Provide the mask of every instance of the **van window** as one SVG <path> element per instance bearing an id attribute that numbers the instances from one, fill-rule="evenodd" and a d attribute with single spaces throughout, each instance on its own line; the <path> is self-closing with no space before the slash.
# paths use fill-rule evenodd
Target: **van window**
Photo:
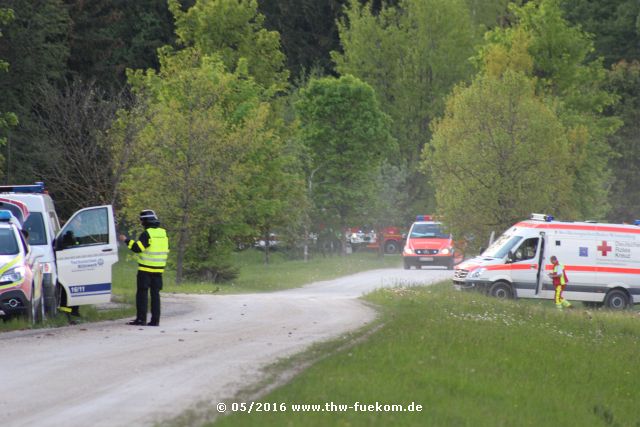
<path id="1" fill-rule="evenodd" d="M 14 233 L 11 228 L 2 228 L 0 231 L 0 255 L 15 255 L 19 253 L 19 249 L 17 241 Z"/>
<path id="2" fill-rule="evenodd" d="M 47 241 L 45 232 L 45 228 L 43 220 L 42 212 L 31 212 L 28 217 L 24 224 L 23 228 L 27 230 L 29 234 L 29 245 L 47 245 Z"/>
<path id="3" fill-rule="evenodd" d="M 482 256 L 488 257 L 499 258 L 503 258 L 517 245 L 520 240 L 522 240 L 522 236 L 513 236 L 504 234 L 497 239 L 493 244 L 482 253 Z"/>
<path id="4" fill-rule="evenodd" d="M 515 251 L 513 255 L 514 261 L 520 261 L 532 259 L 535 257 L 537 250 L 539 238 L 530 238 L 525 240 Z"/>
<path id="5" fill-rule="evenodd" d="M 108 211 L 105 207 L 101 209 L 92 209 L 80 212 L 76 215 L 63 227 L 62 240 L 62 244 L 63 248 L 75 247 L 109 243 Z"/>

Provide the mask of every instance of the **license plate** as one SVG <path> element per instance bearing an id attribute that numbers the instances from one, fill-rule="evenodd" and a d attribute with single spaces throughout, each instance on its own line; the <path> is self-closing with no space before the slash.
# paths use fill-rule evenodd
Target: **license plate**
<path id="1" fill-rule="evenodd" d="M 431 262 L 433 261 L 433 257 L 419 257 L 419 261 L 427 262 Z"/>

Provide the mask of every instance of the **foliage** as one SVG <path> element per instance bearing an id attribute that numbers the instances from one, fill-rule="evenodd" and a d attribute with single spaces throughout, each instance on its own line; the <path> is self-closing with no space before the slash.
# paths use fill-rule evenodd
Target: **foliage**
<path id="1" fill-rule="evenodd" d="M 403 163 L 409 174 L 405 187 L 413 206 L 398 206 L 400 210 L 413 214 L 417 211 L 424 212 L 433 207 L 432 200 L 433 189 L 427 186 L 428 179 L 418 173 L 417 166 L 421 150 L 430 138 L 430 122 L 442 113 L 445 96 L 455 84 L 468 79 L 473 69 L 468 59 L 472 54 L 477 37 L 466 4 L 461 0 L 401 0 L 397 7 L 385 6 L 376 15 L 370 3 L 362 5 L 356 0 L 351 0 L 345 10 L 345 17 L 338 25 L 343 53 L 333 52 L 332 57 L 336 63 L 336 70 L 342 74 L 352 74 L 371 85 L 375 90 L 385 112 L 391 116 L 393 123 L 392 131 L 400 146 L 399 163 Z"/>
<path id="2" fill-rule="evenodd" d="M 625 124 L 610 139 L 611 148 L 616 154 L 611 161 L 611 168 L 614 172 L 610 193 L 610 203 L 612 207 L 610 219 L 619 222 L 625 221 L 630 222 L 638 218 L 640 210 L 640 191 L 636 183 L 640 180 L 640 170 L 638 166 L 640 162 L 640 62 L 636 61 L 632 62 L 621 61 L 613 66 L 608 76 L 607 87 L 610 91 L 620 97 L 620 102 L 609 109 L 608 114 L 620 117 Z"/>
<path id="3" fill-rule="evenodd" d="M 433 152 L 425 151 L 425 160 L 434 175 L 439 210 L 455 235 L 474 235 L 483 239 L 493 231 L 500 232 L 530 213 L 539 211 L 563 213 L 567 211 L 566 201 L 572 185 L 572 175 L 566 171 L 570 156 L 567 137 L 554 109 L 535 94 L 534 81 L 519 71 L 508 69 L 498 76 L 489 73 L 479 75 L 469 87 L 459 86 L 449 98 L 444 118 L 434 125 Z"/>
<path id="4" fill-rule="evenodd" d="M 593 35 L 595 54 L 604 58 L 605 64 L 609 66 L 621 60 L 631 61 L 640 59 L 640 3 L 636 0 L 610 0 L 604 1 L 582 0 L 561 0 L 561 6 L 566 13 L 566 19 L 573 24 L 580 27 L 586 32 Z"/>
<path id="5" fill-rule="evenodd" d="M 345 0 L 264 0 L 259 2 L 259 9 L 265 16 L 264 26 L 279 32 L 282 40 L 282 47 L 286 57 L 287 67 L 293 76 L 298 77 L 315 68 L 320 69 L 325 76 L 334 73 L 329 51 L 337 50 L 339 46 L 339 41 L 336 21 L 340 15 Z"/>
<path id="6" fill-rule="evenodd" d="M 606 185 L 609 174 L 607 167 L 610 152 L 605 138 L 615 131 L 620 122 L 614 118 L 602 116 L 603 109 L 615 102 L 615 97 L 604 89 L 605 73 L 601 60 L 591 60 L 589 56 L 593 50 L 592 39 L 578 27 L 573 27 L 564 19 L 557 0 L 543 0 L 528 3 L 521 7 L 512 7 L 516 22 L 512 27 L 496 29 L 486 35 L 487 43 L 479 55 L 486 59 L 488 52 L 495 52 L 494 45 L 501 45 L 507 52 L 516 50 L 523 37 L 527 38 L 527 53 L 531 56 L 532 64 L 528 74 L 536 78 L 537 94 L 554 100 L 558 107 L 557 111 L 570 139 L 571 161 L 566 168 L 575 175 L 571 199 L 573 218 L 603 218 L 608 208 L 606 197 Z"/>
<path id="7" fill-rule="evenodd" d="M 18 122 L 17 117 L 14 113 L 0 111 L 0 147 L 3 147 L 6 143 L 6 138 L 2 136 L 2 133 L 10 127 L 17 125 Z M 13 10 L 0 8 L 0 25 L 4 25 L 10 22 L 14 17 Z M 9 69 L 9 64 L 0 58 L 0 72 L 5 72 Z M 4 156 L 0 156 L 0 161 L 4 162 Z M 1 27 L 0 28 L 0 38 L 2 36 Z"/>
<path id="8" fill-rule="evenodd" d="M 49 154 L 47 161 L 43 166 L 42 175 L 47 177 L 46 186 L 56 199 L 56 210 L 61 217 L 68 218 L 78 207 L 82 207 L 114 203 L 114 181 L 111 151 L 105 134 L 115 119 L 118 109 L 124 107 L 126 100 L 124 96 L 110 98 L 94 83 L 87 83 L 77 80 L 65 85 L 61 91 L 51 85 L 42 85 L 41 94 L 35 105 L 34 120 L 47 136 L 39 148 Z"/>
<path id="9" fill-rule="evenodd" d="M 166 1 L 150 0 L 94 0 L 90 1 L 78 0 L 65 0 L 73 23 L 69 37 L 70 56 L 68 65 L 70 73 L 86 81 L 94 80 L 102 90 L 114 91 L 116 95 L 126 83 L 126 68 L 139 69 L 156 68 L 159 66 L 156 53 L 157 49 L 173 41 L 173 22 Z"/>
<path id="10" fill-rule="evenodd" d="M 37 124 L 33 114 L 36 103 L 41 95 L 41 86 L 48 84 L 58 84 L 64 79 L 69 51 L 66 38 L 69 31 L 69 17 L 62 0 L 46 0 L 39 2 L 4 0 L 2 5 L 13 9 L 14 18 L 3 30 L 3 36 L 0 40 L 0 57 L 12 64 L 7 73 L 3 73 L 0 83 L 0 111 L 11 111 L 21 120 L 12 130 L 6 148 L 6 159 L 5 180 L 9 182 L 32 182 L 35 178 L 42 179 L 41 171 L 48 158 L 50 153 L 42 149 L 41 145 L 46 136 Z"/>
<path id="11" fill-rule="evenodd" d="M 192 46 L 203 54 L 219 54 L 225 66 L 233 72 L 240 64 L 240 58 L 244 59 L 250 75 L 265 88 L 283 89 L 289 74 L 284 67 L 285 59 L 280 49 L 280 38 L 278 33 L 263 28 L 264 16 L 258 12 L 256 0 L 197 0 L 194 6 L 183 12 L 179 0 L 169 0 L 169 7 L 175 18 L 177 35 L 181 44 L 185 46 Z"/>
<path id="12" fill-rule="evenodd" d="M 231 222 L 238 206 L 236 191 L 241 179 L 237 169 L 255 143 L 253 136 L 266 126 L 264 110 L 269 107 L 259 102 L 259 91 L 252 79 L 242 72 L 229 73 L 217 56 L 202 56 L 192 48 L 177 52 L 165 48 L 160 56 L 161 70 L 159 74 L 152 71 L 131 73 L 130 79 L 135 89 L 145 96 L 146 106 L 143 110 L 147 121 L 137 136 L 130 167 L 126 172 L 121 189 L 128 218 L 133 221 L 141 206 L 156 209 L 173 238 L 172 246 L 176 254 L 178 281 L 182 280 L 184 274 L 212 274 L 215 280 L 216 270 L 224 269 L 230 243 L 225 237 L 224 226 Z"/>
<path id="13" fill-rule="evenodd" d="M 352 76 L 312 79 L 302 91 L 296 105 L 301 128 L 301 140 L 309 148 L 311 159 L 307 174 L 310 196 L 326 224 L 337 225 L 342 229 L 361 220 L 375 191 L 373 180 L 383 160 L 394 153 L 395 143 L 390 134 L 390 124 L 388 116 L 383 113 L 371 87 Z"/>

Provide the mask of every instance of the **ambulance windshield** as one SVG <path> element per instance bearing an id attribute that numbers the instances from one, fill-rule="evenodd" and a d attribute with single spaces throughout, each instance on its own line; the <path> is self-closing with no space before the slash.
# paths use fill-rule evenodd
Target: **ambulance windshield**
<path id="1" fill-rule="evenodd" d="M 482 256 L 486 257 L 499 258 L 505 258 L 510 251 L 522 240 L 522 236 L 517 236 L 505 234 L 501 236 L 482 253 Z"/>

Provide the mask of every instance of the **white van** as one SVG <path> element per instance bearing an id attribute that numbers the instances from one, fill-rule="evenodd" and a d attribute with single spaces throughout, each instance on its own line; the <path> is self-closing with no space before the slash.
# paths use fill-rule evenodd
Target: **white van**
<path id="1" fill-rule="evenodd" d="M 28 212 L 23 228 L 29 233 L 29 244 L 42 265 L 46 313 L 54 315 L 59 307 L 65 308 L 82 305 L 110 302 L 111 296 L 111 267 L 118 259 L 114 214 L 112 206 L 108 205 L 86 208 L 74 213 L 61 230 L 52 198 L 46 193 L 43 183 L 39 182 L 33 185 L 0 186 L 0 209 L 8 209 L 13 200 L 27 206 Z"/>
<path id="2" fill-rule="evenodd" d="M 478 257 L 466 261 L 455 267 L 453 283 L 456 289 L 478 289 L 496 297 L 507 298 L 531 298 L 554 299 L 554 289 L 548 273 L 553 269 L 549 258 L 554 254 L 565 267 L 568 278 L 567 286 L 563 294 L 569 301 L 582 301 L 589 306 L 604 306 L 614 309 L 625 309 L 631 304 L 640 303 L 640 227 L 634 225 L 585 222 L 561 222 L 548 215 L 532 214 L 531 219 L 517 223 L 509 229 Z"/>

